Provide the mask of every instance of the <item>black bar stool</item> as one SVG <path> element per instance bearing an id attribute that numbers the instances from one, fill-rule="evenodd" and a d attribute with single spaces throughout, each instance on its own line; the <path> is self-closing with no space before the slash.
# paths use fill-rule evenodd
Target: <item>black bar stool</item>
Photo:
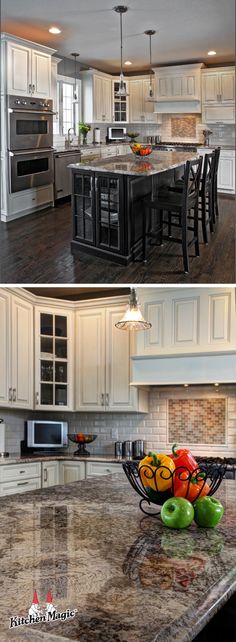
<path id="1" fill-rule="evenodd" d="M 213 185 L 213 221 L 215 224 L 216 220 L 216 217 L 219 217 L 218 198 L 218 172 L 220 156 L 221 148 L 219 147 L 214 150 L 215 152 L 214 174 Z"/>
<path id="2" fill-rule="evenodd" d="M 155 199 L 145 198 L 142 215 L 143 229 L 143 261 L 146 262 L 146 242 L 147 238 L 156 238 L 161 246 L 163 240 L 170 240 L 182 244 L 183 260 L 185 274 L 189 272 L 189 265 L 188 248 L 194 244 L 196 256 L 199 256 L 198 217 L 198 206 L 199 192 L 202 164 L 202 156 L 198 160 L 187 161 L 185 168 L 183 187 L 181 192 L 162 189 Z M 147 223 L 150 219 L 150 215 L 153 210 L 157 215 L 157 223 L 158 227 L 153 231 L 147 231 Z M 181 228 L 181 238 L 172 237 L 172 227 Z M 188 224 L 189 213 L 194 210 L 193 225 Z M 192 239 L 188 241 L 188 231 L 193 232 Z M 163 234 L 163 229 L 167 226 L 168 235 Z M 167 212 L 167 219 L 164 218 L 164 212 Z"/>

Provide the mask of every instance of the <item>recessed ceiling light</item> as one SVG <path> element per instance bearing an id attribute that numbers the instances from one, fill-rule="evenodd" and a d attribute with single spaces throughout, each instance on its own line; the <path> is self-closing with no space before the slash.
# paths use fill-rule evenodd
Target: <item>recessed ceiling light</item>
<path id="1" fill-rule="evenodd" d="M 52 26 L 54 27 L 49 28 L 49 32 L 53 34 L 57 35 L 61 33 L 61 30 L 59 28 Z"/>
<path id="2" fill-rule="evenodd" d="M 215 388 L 216 387 L 219 387 L 219 383 L 214 383 Z"/>
<path id="3" fill-rule="evenodd" d="M 212 50 L 207 53 L 209 54 L 207 55 L 212 56 L 216 55 L 216 51 Z"/>
<path id="4" fill-rule="evenodd" d="M 185 382 L 184 386 L 185 388 L 189 387 L 189 384 L 186 384 Z"/>
<path id="5" fill-rule="evenodd" d="M 132 62 L 130 61 L 125 61 L 124 65 L 125 64 L 127 66 L 133 65 L 132 64 Z"/>

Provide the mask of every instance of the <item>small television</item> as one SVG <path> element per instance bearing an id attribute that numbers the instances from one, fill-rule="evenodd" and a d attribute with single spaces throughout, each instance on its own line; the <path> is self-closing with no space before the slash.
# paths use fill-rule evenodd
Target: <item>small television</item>
<path id="1" fill-rule="evenodd" d="M 31 420 L 30 420 L 26 421 L 26 447 L 35 450 L 56 450 L 60 448 L 64 448 L 68 446 L 68 423 L 60 421 Z"/>

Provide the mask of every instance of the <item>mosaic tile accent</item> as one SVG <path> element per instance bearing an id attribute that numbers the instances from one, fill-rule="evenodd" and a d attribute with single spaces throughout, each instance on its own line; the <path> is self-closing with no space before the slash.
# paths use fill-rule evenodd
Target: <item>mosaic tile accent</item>
<path id="1" fill-rule="evenodd" d="M 219 398 L 215 399 L 194 399 L 190 400 L 182 399 L 168 401 L 168 421 L 169 441 L 178 443 L 183 442 L 194 444 L 225 444 L 226 440 L 226 402 L 225 398 Z"/>
<path id="2" fill-rule="evenodd" d="M 196 117 L 194 116 L 187 116 L 183 117 L 175 117 L 171 118 L 171 132 L 173 137 L 181 137 L 186 138 L 191 137 L 195 138 L 196 136 Z"/>

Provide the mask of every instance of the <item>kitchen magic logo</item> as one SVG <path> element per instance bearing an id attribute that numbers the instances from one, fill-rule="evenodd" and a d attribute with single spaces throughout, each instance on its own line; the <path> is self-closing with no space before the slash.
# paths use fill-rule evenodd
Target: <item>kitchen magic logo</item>
<path id="1" fill-rule="evenodd" d="M 45 607 L 40 607 L 38 599 L 37 594 L 35 589 L 32 603 L 28 611 L 28 615 L 24 617 L 25 616 L 12 616 L 9 618 L 10 622 L 9 627 L 11 629 L 16 627 L 21 626 L 36 624 L 43 622 L 51 622 L 59 620 L 65 621 L 63 620 L 73 619 L 77 613 L 77 609 L 72 609 L 68 608 L 62 612 L 57 611 L 57 608 L 53 604 L 51 592 L 48 590 Z"/>

